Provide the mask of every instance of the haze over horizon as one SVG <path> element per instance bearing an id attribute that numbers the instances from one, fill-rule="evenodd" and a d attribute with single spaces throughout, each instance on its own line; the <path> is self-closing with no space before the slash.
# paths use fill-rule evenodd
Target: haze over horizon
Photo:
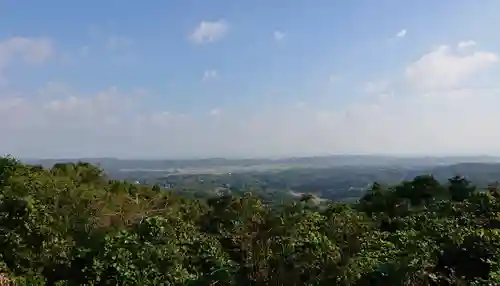
<path id="1" fill-rule="evenodd" d="M 96 159 L 125 160 L 144 160 L 148 161 L 177 160 L 182 161 L 215 160 L 219 159 L 222 160 L 234 161 L 243 160 L 279 160 L 302 159 L 351 157 L 352 158 L 356 157 L 370 159 L 368 158 L 407 159 L 436 159 L 443 158 L 441 159 L 463 158 L 462 163 L 473 162 L 477 159 L 485 160 L 489 161 L 500 162 L 500 156 L 477 154 L 396 154 L 390 155 L 374 153 L 372 154 L 298 154 L 275 156 L 190 156 L 175 156 L 164 157 L 158 156 L 142 157 L 134 156 L 134 154 L 130 154 L 127 156 L 116 157 L 110 156 L 100 156 L 96 157 L 88 156 L 81 156 L 63 157 L 59 156 L 49 157 L 19 157 L 19 159 L 31 161 L 46 160 L 75 160 Z M 6 153 L 2 156 L 13 156 L 13 154 Z"/>
<path id="2" fill-rule="evenodd" d="M 213 1 L 207 2 L 188 0 L 139 2 L 101 1 L 70 2 L 60 0 L 28 1 L 0 0 L 0 133 L 0 153 L 25 158 L 86 158 L 93 157 L 138 158 L 283 157 L 328 154 L 445 155 L 500 154 L 499 112 L 500 100 L 499 65 L 500 39 L 495 33 L 500 2 L 493 0 L 477 2 L 463 0 L 421 1 L 362 0 L 342 1 Z"/>

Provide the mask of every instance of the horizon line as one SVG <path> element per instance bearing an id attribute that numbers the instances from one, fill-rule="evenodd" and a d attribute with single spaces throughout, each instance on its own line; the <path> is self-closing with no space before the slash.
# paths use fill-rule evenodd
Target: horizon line
<path id="1" fill-rule="evenodd" d="M 371 153 L 347 153 L 345 154 L 327 154 L 307 155 L 257 156 L 229 156 L 225 157 L 221 156 L 202 156 L 164 157 L 151 157 L 147 156 L 141 157 L 129 157 L 107 156 L 93 156 L 41 157 L 25 157 L 9 155 L 22 161 L 25 160 L 83 160 L 96 159 L 101 160 L 105 159 L 112 160 L 136 160 L 159 161 L 184 161 L 207 160 L 275 160 L 298 159 L 317 158 L 340 157 L 369 157 L 407 159 L 422 159 L 427 158 L 431 159 L 444 158 L 471 158 L 476 157 L 496 158 L 500 159 L 500 155 L 472 154 L 393 154 Z M 2 156 L 8 156 L 7 154 Z"/>

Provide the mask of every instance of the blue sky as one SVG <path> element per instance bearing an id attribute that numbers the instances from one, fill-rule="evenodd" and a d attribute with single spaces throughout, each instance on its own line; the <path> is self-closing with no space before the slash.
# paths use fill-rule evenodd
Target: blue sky
<path id="1" fill-rule="evenodd" d="M 0 152 L 25 157 L 106 156 L 129 157 L 196 157 L 223 156 L 236 157 L 301 155 L 335 153 L 445 154 L 482 153 L 500 154 L 498 130 L 490 121 L 497 120 L 493 107 L 497 102 L 498 56 L 500 41 L 493 28 L 500 22 L 495 12 L 500 10 L 500 2 L 494 0 L 476 1 L 457 0 L 429 1 L 362 0 L 340 1 L 226 1 L 104 1 L 28 1 L 0 0 L 0 131 L 13 135 L 0 143 Z"/>

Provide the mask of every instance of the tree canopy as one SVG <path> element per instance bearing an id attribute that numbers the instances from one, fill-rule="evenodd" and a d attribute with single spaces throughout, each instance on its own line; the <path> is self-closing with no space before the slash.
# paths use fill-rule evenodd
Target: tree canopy
<path id="1" fill-rule="evenodd" d="M 157 187 L 138 185 L 108 179 L 100 168 L 83 162 L 58 164 L 49 169 L 23 164 L 12 157 L 2 157 L 0 164 L 0 285 L 141 285 L 390 285 L 500 285 L 500 190 L 494 185 L 484 190 L 475 188 L 465 177 L 455 176 L 443 185 L 429 175 L 422 175 L 394 186 L 386 186 L 375 183 L 357 203 L 333 203 L 321 207 L 314 203 L 311 196 L 305 196 L 278 207 L 269 204 L 250 192 L 235 196 L 224 194 L 208 199 L 188 198 Z"/>

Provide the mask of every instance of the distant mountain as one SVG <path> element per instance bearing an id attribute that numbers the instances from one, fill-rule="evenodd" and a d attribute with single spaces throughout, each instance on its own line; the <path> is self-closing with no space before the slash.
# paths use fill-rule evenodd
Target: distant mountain
<path id="1" fill-rule="evenodd" d="M 324 198 L 336 200 L 348 198 L 350 199 L 362 197 L 367 188 L 375 182 L 388 185 L 395 185 L 405 180 L 411 180 L 420 175 L 431 174 L 439 181 L 447 184 L 447 180 L 457 175 L 464 176 L 474 184 L 480 188 L 484 188 L 489 184 L 500 180 L 500 163 L 461 163 L 457 164 L 442 166 L 422 167 L 417 168 L 369 166 L 351 166 L 335 167 L 320 169 L 294 169 L 277 172 L 265 172 L 253 174 L 251 178 L 256 181 L 263 182 L 266 187 L 280 189 L 290 189 L 298 193 L 312 193 Z M 246 179 L 238 179 L 239 174 L 234 174 L 231 179 L 237 181 L 247 182 L 252 180 Z M 242 177 L 247 175 L 241 174 Z"/>
<path id="2" fill-rule="evenodd" d="M 244 190 L 251 186 L 255 186 L 271 196 L 273 190 L 292 190 L 298 193 L 308 193 L 334 200 L 356 199 L 362 196 L 367 188 L 374 182 L 391 185 L 397 184 L 404 180 L 410 180 L 419 175 L 431 174 L 444 184 L 450 178 L 456 175 L 463 175 L 479 187 L 485 187 L 490 183 L 500 180 L 500 159 L 493 157 L 420 157 L 410 158 L 375 156 L 344 156 L 311 157 L 276 159 L 242 159 L 238 160 L 218 158 L 193 160 L 125 160 L 109 158 L 93 158 L 50 160 L 30 160 L 29 163 L 40 164 L 49 167 L 58 162 L 72 162 L 83 161 L 99 165 L 114 179 L 137 181 L 144 183 L 171 183 L 182 188 L 190 188 L 202 193 L 208 188 L 210 193 L 213 187 L 228 185 Z"/>
<path id="3" fill-rule="evenodd" d="M 330 156 L 306 157 L 274 159 L 232 159 L 216 158 L 200 159 L 178 160 L 150 160 L 128 159 L 102 158 L 83 158 L 61 159 L 34 159 L 24 160 L 25 162 L 33 164 L 39 164 L 49 167 L 59 162 L 71 162 L 82 161 L 99 165 L 106 170 L 110 171 L 125 170 L 162 170 L 192 168 L 244 167 L 259 166 L 274 167 L 272 166 L 290 167 L 321 168 L 347 166 L 374 166 L 397 167 L 426 167 L 442 165 L 449 165 L 461 163 L 500 163 L 500 158 L 484 156 L 468 157 L 464 156 L 460 157 L 398 157 L 371 155 L 334 155 Z"/>

